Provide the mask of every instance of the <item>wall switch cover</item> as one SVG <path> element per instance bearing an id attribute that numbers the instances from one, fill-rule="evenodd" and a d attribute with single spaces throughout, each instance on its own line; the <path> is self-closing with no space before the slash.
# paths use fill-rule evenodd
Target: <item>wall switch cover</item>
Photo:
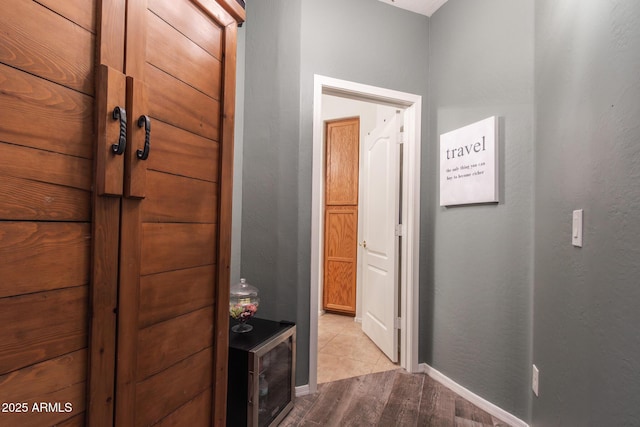
<path id="1" fill-rule="evenodd" d="M 539 371 L 535 364 L 533 365 L 532 366 L 532 389 L 535 395 L 538 396 L 539 382 Z"/>
<path id="2" fill-rule="evenodd" d="M 582 209 L 573 211 L 572 230 L 572 245 L 578 247 L 582 247 L 583 222 L 583 210 Z"/>

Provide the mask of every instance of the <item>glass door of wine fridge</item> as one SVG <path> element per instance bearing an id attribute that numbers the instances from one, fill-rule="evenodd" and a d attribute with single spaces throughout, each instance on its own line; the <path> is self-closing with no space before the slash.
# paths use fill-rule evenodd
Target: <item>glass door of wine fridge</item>
<path id="1" fill-rule="evenodd" d="M 257 424 L 250 422 L 249 425 L 256 425 L 260 427 L 267 427 L 280 421 L 289 411 L 293 406 L 295 387 L 295 370 L 294 366 L 295 354 L 295 325 L 285 333 L 267 342 L 251 353 L 251 359 L 253 382 L 253 398 L 249 401 L 253 414 L 253 418 L 258 420 Z"/>
<path id="2" fill-rule="evenodd" d="M 293 407 L 295 394 L 296 328 L 294 323 L 282 321 L 278 322 L 253 317 L 250 322 L 253 328 L 250 332 L 242 333 L 230 332 L 229 345 L 229 368 L 227 410 L 227 427 L 247 426 L 254 427 L 277 426 Z"/>

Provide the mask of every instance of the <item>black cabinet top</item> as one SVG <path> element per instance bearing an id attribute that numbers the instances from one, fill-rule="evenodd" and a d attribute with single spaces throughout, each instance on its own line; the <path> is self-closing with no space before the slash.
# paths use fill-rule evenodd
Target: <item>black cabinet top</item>
<path id="1" fill-rule="evenodd" d="M 230 319 L 229 340 L 229 344 L 230 348 L 246 351 L 250 351 L 270 338 L 294 326 L 294 322 L 280 321 L 281 322 L 257 318 L 252 318 L 246 323 L 253 326 L 253 330 L 243 333 L 238 333 L 231 331 L 231 327 L 240 322 Z"/>

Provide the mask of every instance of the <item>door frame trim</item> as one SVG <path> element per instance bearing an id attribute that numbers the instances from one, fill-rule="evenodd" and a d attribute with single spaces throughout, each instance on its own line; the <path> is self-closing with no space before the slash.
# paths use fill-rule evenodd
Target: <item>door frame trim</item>
<path id="1" fill-rule="evenodd" d="M 401 314 L 400 365 L 410 372 L 419 372 L 418 362 L 419 300 L 420 175 L 421 157 L 421 114 L 422 96 L 314 74 L 313 122 L 312 207 L 311 232 L 310 317 L 309 393 L 314 393 L 317 389 L 317 370 L 319 290 L 322 284 L 323 228 L 324 184 L 323 179 L 324 151 L 322 109 L 322 95 L 326 94 L 346 98 L 383 104 L 404 109 L 404 150 L 403 221 L 405 233 L 402 243 L 401 279 L 400 310 Z"/>

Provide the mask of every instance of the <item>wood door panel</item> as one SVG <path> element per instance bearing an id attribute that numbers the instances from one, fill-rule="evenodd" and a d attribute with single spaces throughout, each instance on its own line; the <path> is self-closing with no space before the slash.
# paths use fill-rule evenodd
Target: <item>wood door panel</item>
<path id="1" fill-rule="evenodd" d="M 0 264 L 0 297 L 24 294 L 60 288 L 68 288 L 87 284 L 89 280 L 89 255 L 91 231 L 89 224 L 79 223 L 62 223 L 0 222 L 0 258 L 4 262 Z"/>
<path id="2" fill-rule="evenodd" d="M 147 196 L 142 202 L 142 222 L 180 222 L 203 223 L 215 223 L 217 212 L 217 184 L 163 173 L 149 171 L 147 177 Z"/>
<path id="3" fill-rule="evenodd" d="M 335 258 L 343 258 L 355 260 L 357 252 L 357 224 L 358 214 L 357 207 L 347 206 L 349 207 L 335 207 L 327 208 L 325 215 L 326 220 L 325 224 L 325 251 L 328 259 Z"/>
<path id="4" fill-rule="evenodd" d="M 93 34 L 96 34 L 96 15 L 95 10 L 96 0 L 68 0 L 64 1 L 54 0 L 36 0 L 37 2 L 54 11 L 60 15 L 75 23 Z"/>
<path id="5" fill-rule="evenodd" d="M 346 312 L 351 314 L 355 314 L 355 309 L 356 299 L 354 283 L 356 274 L 355 269 L 355 262 L 338 260 L 328 260 L 326 264 L 324 289 L 325 309 Z"/>
<path id="6" fill-rule="evenodd" d="M 85 396 L 86 384 L 82 382 L 45 395 L 41 395 L 39 400 L 33 399 L 27 399 L 29 410 L 28 414 L 22 413 L 2 413 L 1 417 L 3 426 L 37 427 L 48 426 L 70 426 L 77 425 L 77 419 L 71 423 L 71 419 L 77 418 L 77 414 L 85 412 Z M 66 404 L 70 404 L 71 412 L 65 412 Z M 15 402 L 15 399 L 11 398 L 3 402 Z M 48 403 L 55 405 L 47 411 Z M 66 424 L 68 420 L 71 424 Z"/>
<path id="7" fill-rule="evenodd" d="M 355 315 L 356 307 L 357 231 L 358 210 L 357 206 L 330 206 L 325 209 L 324 265 L 323 306 L 325 310 Z"/>
<path id="8" fill-rule="evenodd" d="M 8 64 L 16 68 L 87 94 L 93 94 L 94 90 L 93 70 L 95 38 L 93 34 L 61 16 L 54 13 L 35 2 L 22 0 L 10 0 L 11 5 L 4 5 L 2 14 L 0 14 L 0 48 L 0 62 Z M 61 36 L 52 38 L 52 34 Z"/>
<path id="9" fill-rule="evenodd" d="M 0 174 L 0 218 L 7 220 L 70 221 L 82 221 L 87 222 L 91 221 L 90 193 L 86 191 L 13 177 Z"/>
<path id="10" fill-rule="evenodd" d="M 85 421 L 86 413 L 84 412 L 79 413 L 81 414 L 76 415 L 69 419 L 62 422 L 58 422 L 58 423 L 54 425 L 57 427 L 84 427 L 85 425 Z M 74 414 L 76 413 L 74 410 Z"/>
<path id="11" fill-rule="evenodd" d="M 212 182 L 219 182 L 218 173 L 219 143 L 212 140 L 207 139 L 192 133 L 158 121 L 154 121 L 152 137 L 152 153 L 148 159 L 148 169 L 189 177 Z"/>
<path id="12" fill-rule="evenodd" d="M 0 323 L 3 327 L 0 331 L 0 372 L 7 372 L 17 369 L 84 348 L 87 344 L 87 306 L 88 290 L 86 286 L 0 299 Z"/>
<path id="13" fill-rule="evenodd" d="M 202 393 L 176 410 L 153 427 L 158 427 L 207 426 L 211 425 L 211 405 L 212 397 L 211 388 L 208 388 Z"/>
<path id="14" fill-rule="evenodd" d="M 151 117 L 204 137 L 218 141 L 219 137 L 220 117 L 220 102 L 208 96 L 171 76 L 151 65 L 147 65 L 145 71 L 149 87 L 148 98 Z"/>
<path id="15" fill-rule="evenodd" d="M 22 413 L 15 414 L 3 413 L 0 417 L 5 425 L 30 425 L 34 426 L 53 425 L 68 425 L 59 423 L 70 417 L 82 416 L 85 403 L 87 351 L 83 349 L 0 376 L 0 402 L 24 402 L 28 404 L 30 416 Z M 35 411 L 33 405 L 41 402 L 61 402 L 60 408 L 63 412 L 55 414 L 39 413 Z M 64 407 L 66 403 L 72 404 L 70 408 Z"/>
<path id="16" fill-rule="evenodd" d="M 359 134 L 359 118 L 328 122 L 325 127 L 326 137 L 326 205 L 358 205 L 358 184 Z"/>
<path id="17" fill-rule="evenodd" d="M 136 412 L 136 426 L 148 426 L 160 420 L 198 395 L 212 385 L 212 364 L 213 358 L 212 349 L 208 348 L 182 361 L 138 384 L 136 388 L 136 398 L 138 410 Z"/>
<path id="18" fill-rule="evenodd" d="M 141 274 L 143 275 L 206 265 L 215 264 L 215 248 L 211 243 L 215 241 L 216 231 L 215 225 L 209 224 L 142 224 L 142 257 Z"/>
<path id="19" fill-rule="evenodd" d="M 40 182 L 60 185 L 89 191 L 91 190 L 92 164 L 91 160 L 35 149 L 0 142 L 0 169 L 4 175 L 27 179 Z"/>
<path id="20" fill-rule="evenodd" d="M 214 279 L 215 269 L 213 265 L 144 276 L 140 280 L 140 303 L 139 324 L 141 328 L 205 307 L 212 305 L 214 300 Z"/>
<path id="21" fill-rule="evenodd" d="M 222 61 L 222 30 L 217 26 L 212 24 L 209 17 L 204 14 L 201 9 L 188 0 L 148 0 L 148 8 L 154 13 L 202 48 L 215 58 Z M 208 2 L 218 7 L 214 2 Z"/>
<path id="22" fill-rule="evenodd" d="M 213 98 L 219 101 L 221 87 L 220 83 L 221 73 L 221 62 L 150 11 L 148 17 L 149 30 L 147 34 L 147 45 L 146 56 L 149 63 L 187 84 Z"/>
<path id="23" fill-rule="evenodd" d="M 92 158 L 93 110 L 94 101 L 91 97 L 4 65 L 0 65 L 0 114 L 2 126 L 0 126 L 0 141 L 86 158 Z"/>
<path id="24" fill-rule="evenodd" d="M 213 307 L 207 307 L 202 309 L 159 323 L 141 330 L 138 335 L 139 343 L 137 370 L 138 381 L 142 381 L 148 377 L 157 373 L 180 361 L 213 345 Z"/>
<path id="25" fill-rule="evenodd" d="M 0 402 L 46 401 L 45 397 L 53 391 L 61 390 L 74 384 L 83 383 L 86 379 L 86 369 L 87 353 L 85 348 L 77 351 L 0 376 Z"/>

